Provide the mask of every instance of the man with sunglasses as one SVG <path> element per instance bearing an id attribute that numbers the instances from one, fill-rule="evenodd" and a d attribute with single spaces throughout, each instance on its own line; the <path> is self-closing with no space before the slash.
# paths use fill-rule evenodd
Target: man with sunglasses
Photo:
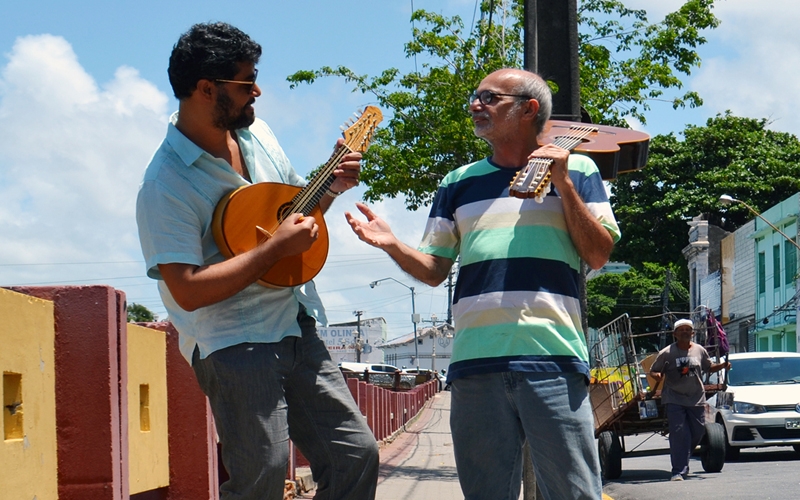
<path id="1" fill-rule="evenodd" d="M 590 374 L 578 293 L 581 259 L 596 270 L 606 263 L 619 233 L 598 169 L 590 159 L 551 145 L 541 146 L 537 139 L 551 113 L 551 94 L 546 82 L 534 73 L 507 68 L 487 75 L 468 102 L 476 134 L 492 146 L 492 156 L 449 172 L 440 185 L 418 250 L 398 241 L 387 224 L 362 203 L 357 205 L 367 222 L 345 214 L 353 230 L 364 241 L 387 252 L 408 274 L 433 287 L 441 284 L 458 256 L 461 260 L 453 304 L 456 331 L 447 380 L 451 385 L 451 429 L 460 484 L 466 500 L 517 499 L 520 492 L 523 444 L 528 440 L 538 484 L 547 499 L 601 499 L 602 491 L 599 462 L 594 437 L 593 417 L 587 389 Z M 552 190 L 541 203 L 509 196 L 509 184 L 532 157 L 551 159 Z"/>
<path id="2" fill-rule="evenodd" d="M 197 24 L 180 37 L 170 56 L 169 78 L 180 109 L 171 119 L 165 138 L 146 169 L 137 202 L 137 222 L 148 275 L 156 280 L 171 322 L 179 332 L 181 352 L 191 364 L 201 387 L 209 399 L 222 447 L 222 461 L 231 479 L 221 485 L 221 499 L 279 500 L 283 498 L 290 437 L 308 459 L 318 488 L 316 499 L 374 499 L 379 461 L 377 444 L 326 347 L 316 334 L 315 323 L 327 321 L 313 283 L 291 288 L 267 288 L 255 282 L 281 258 L 303 252 L 316 240 L 319 228 L 314 218 L 292 213 L 268 239 L 249 251 L 225 261 L 213 239 L 211 223 L 216 205 L 226 193 L 252 182 L 276 182 L 301 186 L 305 181 L 295 172 L 268 125 L 255 117 L 253 102 L 262 94 L 256 80 L 261 47 L 248 36 L 228 23 Z M 346 154 L 335 171 L 336 179 L 320 203 L 324 210 L 338 194 L 358 184 L 361 154 Z"/>

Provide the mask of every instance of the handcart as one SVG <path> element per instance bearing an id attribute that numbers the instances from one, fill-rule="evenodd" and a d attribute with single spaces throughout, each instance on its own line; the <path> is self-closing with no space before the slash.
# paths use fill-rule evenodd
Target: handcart
<path id="1" fill-rule="evenodd" d="M 669 453 L 669 449 L 649 450 L 626 449 L 625 437 L 648 433 L 669 435 L 665 407 L 661 404 L 660 391 L 652 378 L 648 381 L 648 373 L 657 353 L 637 355 L 630 317 L 624 314 L 599 330 L 597 338 L 590 350 L 591 371 L 590 398 L 595 419 L 595 436 L 598 440 L 598 449 L 603 479 L 618 479 L 622 472 L 622 458 L 628 457 L 660 455 Z M 723 426 L 707 420 L 705 427 L 706 433 L 699 448 L 703 469 L 707 472 L 720 472 L 725 462 L 725 435 Z M 705 384 L 707 398 L 724 389 L 724 384 Z"/>

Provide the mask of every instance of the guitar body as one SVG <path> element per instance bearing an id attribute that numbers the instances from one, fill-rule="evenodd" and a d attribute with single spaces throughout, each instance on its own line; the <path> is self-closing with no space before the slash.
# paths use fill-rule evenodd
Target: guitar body
<path id="1" fill-rule="evenodd" d="M 647 162 L 650 136 L 643 132 L 623 128 L 592 124 L 581 124 L 594 128 L 595 132 L 582 139 L 582 143 L 575 147 L 573 151 L 585 154 L 591 158 L 597 165 L 604 180 L 614 180 L 618 174 L 634 171 L 643 168 Z M 567 121 L 549 120 L 545 131 L 539 138 L 542 144 L 552 143 L 558 137 L 569 133 L 570 128 L 577 123 Z"/>
<path id="2" fill-rule="evenodd" d="M 224 196 L 217 205 L 212 222 L 212 233 L 220 251 L 226 259 L 245 253 L 272 236 L 286 218 L 293 213 L 314 217 L 319 227 L 318 238 L 307 251 L 280 260 L 257 281 L 261 285 L 274 288 L 298 286 L 311 280 L 320 272 L 327 258 L 329 245 L 328 232 L 319 203 L 335 180 L 334 171 L 348 153 L 366 151 L 376 128 L 382 119 L 382 113 L 377 107 L 367 106 L 343 132 L 344 142 L 338 144 L 329 160 L 319 169 L 306 186 L 302 188 L 285 184 L 264 182 L 241 187 Z"/>
<path id="3" fill-rule="evenodd" d="M 217 205 L 212 224 L 212 231 L 216 242 L 223 256 L 230 258 L 250 250 L 276 231 L 284 217 L 291 212 L 291 202 L 302 188 L 285 184 L 264 182 L 242 187 L 233 191 L 224 197 Z M 319 229 L 318 239 L 306 252 L 281 259 L 265 274 L 259 279 L 258 284 L 270 287 L 288 287 L 300 285 L 313 279 L 321 270 L 327 258 L 329 244 L 328 233 L 321 209 L 316 205 L 308 214 L 316 219 Z"/>

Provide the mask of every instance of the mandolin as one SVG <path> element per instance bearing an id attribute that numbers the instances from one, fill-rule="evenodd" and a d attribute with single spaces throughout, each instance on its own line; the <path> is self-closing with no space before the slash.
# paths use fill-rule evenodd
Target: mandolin
<path id="1" fill-rule="evenodd" d="M 335 179 L 333 172 L 345 154 L 352 152 L 365 152 L 377 126 L 382 119 L 382 113 L 377 107 L 369 106 L 343 131 L 344 143 L 335 149 L 331 157 L 303 188 L 286 184 L 265 182 L 240 187 L 223 197 L 216 207 L 212 223 L 212 233 L 223 257 L 230 258 L 248 251 L 272 236 L 284 220 L 294 212 L 315 218 L 319 227 L 319 236 L 309 250 L 280 260 L 258 280 L 259 284 L 270 287 L 288 287 L 300 285 L 313 279 L 321 270 L 327 258 L 329 242 L 327 229 L 319 202 Z"/>
<path id="2" fill-rule="evenodd" d="M 598 167 L 604 180 L 614 179 L 617 174 L 641 169 L 646 164 L 650 137 L 645 133 L 625 128 L 552 120 L 547 122 L 545 132 L 538 138 L 542 145 L 551 143 L 568 150 L 585 154 L 594 160 Z M 550 190 L 550 167 L 552 160 L 544 158 L 532 158 L 524 168 L 518 172 L 509 189 L 509 195 L 520 198 L 533 198 L 540 204 Z"/>

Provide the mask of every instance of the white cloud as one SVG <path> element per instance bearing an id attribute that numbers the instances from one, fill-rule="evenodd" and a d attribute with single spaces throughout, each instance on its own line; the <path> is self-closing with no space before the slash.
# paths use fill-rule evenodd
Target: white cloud
<path id="1" fill-rule="evenodd" d="M 19 37 L 0 72 L 0 181 L 0 263 L 0 281 L 3 285 L 56 283 L 109 284 L 126 292 L 129 302 L 139 302 L 164 316 L 153 282 L 144 276 L 143 263 L 124 266 L 40 266 L 44 263 L 88 263 L 141 260 L 135 221 L 135 198 L 145 165 L 163 138 L 170 109 L 169 97 L 129 67 L 119 67 L 111 82 L 98 82 L 83 68 L 69 43 L 61 37 L 45 35 Z M 384 314 L 390 323 L 390 332 L 406 333 L 410 328 L 408 290 L 387 285 L 376 292 L 368 288 L 368 282 L 390 275 L 418 289 L 418 310 L 425 318 L 430 307 L 441 315 L 447 304 L 431 294 L 432 290 L 406 276 L 381 252 L 358 241 L 344 221 L 343 210 L 354 210 L 354 202 L 363 195 L 363 188 L 341 196 L 327 216 L 331 238 L 329 263 L 316 281 L 334 321 L 349 321 L 353 309 L 365 309 L 368 318 Z M 270 122 L 301 174 L 327 160 L 338 135 L 338 125 L 348 117 L 339 115 L 343 98 L 355 110 L 364 96 L 348 95 L 344 83 L 332 81 L 324 86 L 287 92 L 265 83 L 258 104 L 259 114 Z M 375 204 L 375 210 L 392 224 L 400 237 L 414 246 L 419 241 L 428 210 L 409 214 L 398 199 Z"/>
<path id="2" fill-rule="evenodd" d="M 744 0 L 730 0 L 719 4 L 716 13 L 722 20 L 720 27 L 709 36 L 721 47 L 720 53 L 704 58 L 703 66 L 691 85 L 704 97 L 707 107 L 719 113 L 729 108 L 736 115 L 775 120 L 771 128 L 800 135 L 800 106 L 794 96 L 797 92 L 797 82 L 800 77 L 800 40 L 796 35 L 796 22 L 800 16 L 800 4 L 792 0 L 779 0 L 768 2 L 752 2 Z"/>
<path id="3" fill-rule="evenodd" d="M 8 57 L 8 62 L 0 71 L 0 162 L 0 197 L 4 202 L 0 207 L 0 260 L 7 264 L 115 261 L 140 259 L 134 217 L 135 197 L 144 166 L 164 134 L 167 97 L 130 68 L 120 68 L 108 84 L 101 86 L 82 68 L 69 43 L 61 37 L 41 35 L 18 38 Z M 4 269 L 3 284 L 42 282 L 41 273 L 25 267 Z M 69 267 L 48 273 L 48 281 L 57 282 L 71 279 Z M 104 270 L 93 270 L 94 275 L 102 275 Z"/>

